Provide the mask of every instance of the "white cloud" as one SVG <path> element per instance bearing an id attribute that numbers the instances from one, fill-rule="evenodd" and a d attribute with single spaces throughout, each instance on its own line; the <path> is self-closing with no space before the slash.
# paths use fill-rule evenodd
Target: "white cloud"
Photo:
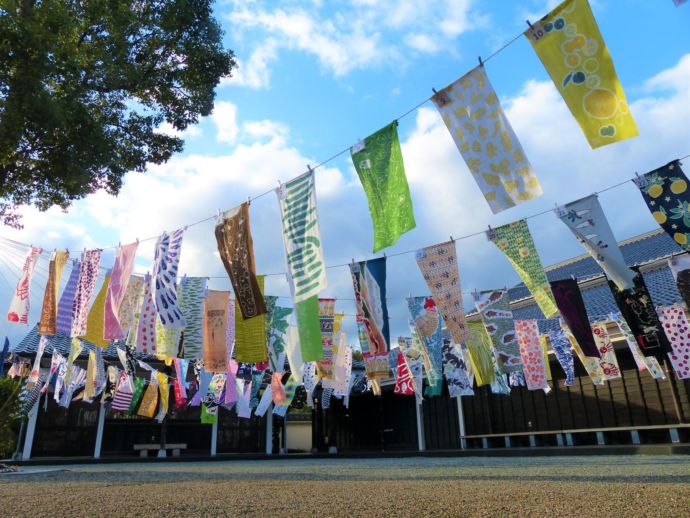
<path id="1" fill-rule="evenodd" d="M 190 125 L 183 131 L 176 130 L 170 123 L 166 122 L 158 127 L 156 131 L 165 135 L 179 137 L 181 138 L 192 137 L 192 138 L 200 136 L 202 132 L 201 128 L 197 125 Z"/>
<path id="2" fill-rule="evenodd" d="M 384 65 L 400 67 L 405 65 L 410 50 L 426 54 L 439 52 L 443 48 L 451 48 L 455 39 L 464 32 L 486 23 L 486 17 L 472 9 L 472 0 L 440 0 L 434 3 L 423 0 L 353 0 L 347 7 L 325 14 L 318 3 L 308 10 L 298 6 L 284 5 L 277 7 L 268 2 L 257 2 L 248 7 L 243 3 L 236 3 L 227 18 L 233 31 L 240 34 L 244 31 L 260 29 L 265 32 L 270 43 L 262 42 L 252 52 L 245 72 L 239 71 L 236 78 L 227 80 L 226 84 L 240 84 L 256 88 L 269 85 L 268 64 L 277 58 L 277 50 L 281 48 L 299 51 L 315 57 L 324 70 L 339 78 L 354 70 L 371 68 Z"/>
<path id="3" fill-rule="evenodd" d="M 235 144 L 239 130 L 237 122 L 237 107 L 232 103 L 224 101 L 218 101 L 215 104 L 211 118 L 215 125 L 217 130 L 216 135 L 216 141 L 223 142 L 230 144 Z"/>
<path id="4" fill-rule="evenodd" d="M 260 89 L 267 88 L 270 83 L 270 79 L 268 65 L 277 58 L 277 42 L 273 39 L 269 38 L 253 50 L 247 62 L 238 58 L 238 68 L 233 71 L 233 76 L 222 79 L 220 85 L 225 86 L 231 85 L 238 86 L 245 86 L 254 89 Z"/>

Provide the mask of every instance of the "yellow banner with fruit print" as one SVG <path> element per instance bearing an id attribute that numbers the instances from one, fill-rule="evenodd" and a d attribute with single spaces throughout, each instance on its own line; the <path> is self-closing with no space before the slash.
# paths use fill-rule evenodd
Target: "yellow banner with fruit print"
<path id="1" fill-rule="evenodd" d="M 468 167 L 494 214 L 542 195 L 542 190 L 538 180 L 511 126 L 487 77 L 483 66 L 479 66 L 444 89 L 436 93 L 432 98 Z"/>
<path id="2" fill-rule="evenodd" d="M 637 136 L 638 130 L 629 108 L 623 89 L 618 79 L 614 65 L 587 0 L 566 0 L 538 22 L 532 25 L 525 33 L 571 112 L 581 127 L 592 149 Z"/>

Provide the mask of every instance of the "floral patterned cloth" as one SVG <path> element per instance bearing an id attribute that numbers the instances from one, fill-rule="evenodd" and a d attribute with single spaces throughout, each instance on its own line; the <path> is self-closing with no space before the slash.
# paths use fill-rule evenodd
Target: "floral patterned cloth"
<path id="1" fill-rule="evenodd" d="M 461 344 L 466 337 L 466 321 L 463 304 L 460 277 L 458 267 L 456 250 L 454 240 L 417 250 L 416 261 L 426 282 L 455 344 Z"/>
<path id="2" fill-rule="evenodd" d="M 531 44 L 585 135 L 592 148 L 596 148 L 637 136 L 638 131 L 609 53 L 587 0 L 565 0 L 538 22 L 534 22 L 525 33 Z"/>
<path id="3" fill-rule="evenodd" d="M 434 95 L 432 99 L 440 113 L 455 143 L 494 214 L 540 196 L 543 192 L 538 180 L 500 104 L 498 97 L 489 81 L 483 66 L 479 66 Z"/>
<path id="4" fill-rule="evenodd" d="M 549 390 L 547 375 L 541 343 L 538 324 L 536 320 L 515 320 L 515 327 L 518 343 L 523 364 L 523 369 L 528 390 Z"/>
<path id="5" fill-rule="evenodd" d="M 678 379 L 690 379 L 690 324 L 687 319 L 683 307 L 678 305 L 672 306 L 659 309 L 659 314 L 663 327 L 664 331 L 670 342 L 672 349 L 667 355 L 672 365 Z"/>
<path id="6" fill-rule="evenodd" d="M 621 372 L 618 363 L 614 348 L 607 330 L 606 322 L 601 323 L 596 323 L 592 325 L 592 332 L 601 357 L 599 363 L 603 372 L 604 378 L 607 381 L 621 377 Z"/>
<path id="7" fill-rule="evenodd" d="M 512 265 L 534 297 L 536 302 L 546 318 L 550 318 L 556 316 L 558 312 L 548 281 L 537 252 L 530 232 L 525 220 L 521 220 L 499 227 L 491 231 L 489 236 L 494 244 L 506 255 Z"/>
<path id="8" fill-rule="evenodd" d="M 87 322 L 89 303 L 94 290 L 99 272 L 99 268 L 101 255 L 101 250 L 85 250 L 82 259 L 81 266 L 74 299 L 72 307 L 72 321 L 71 336 L 85 336 L 87 329 Z"/>
<path id="9" fill-rule="evenodd" d="M 28 324 L 28 318 L 30 306 L 30 300 L 29 296 L 30 292 L 33 273 L 41 253 L 43 249 L 35 247 L 31 247 L 23 265 L 19 280 L 15 289 L 10 305 L 7 316 L 8 321 L 17 323 Z"/>

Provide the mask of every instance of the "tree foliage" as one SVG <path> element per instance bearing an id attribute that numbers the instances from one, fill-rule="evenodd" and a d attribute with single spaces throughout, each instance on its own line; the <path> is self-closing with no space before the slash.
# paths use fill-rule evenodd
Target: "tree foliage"
<path id="1" fill-rule="evenodd" d="M 5 458 L 9 458 L 15 450 L 18 433 L 21 420 L 19 416 L 20 405 L 18 397 L 21 381 L 12 379 L 5 377 L 0 377 L 0 459 Z"/>
<path id="2" fill-rule="evenodd" d="M 180 137 L 156 131 L 165 121 L 177 130 L 184 129 L 212 111 L 215 85 L 236 66 L 232 51 L 222 48 L 222 31 L 212 12 L 212 1 L 194 0 L 3 0 L 0 4 L 0 221 L 15 226 L 20 225 L 17 206 L 32 204 L 44 211 L 55 204 L 65 209 L 74 200 L 100 189 L 117 195 L 127 171 L 144 172 L 148 163 L 161 164 L 183 148 Z"/>

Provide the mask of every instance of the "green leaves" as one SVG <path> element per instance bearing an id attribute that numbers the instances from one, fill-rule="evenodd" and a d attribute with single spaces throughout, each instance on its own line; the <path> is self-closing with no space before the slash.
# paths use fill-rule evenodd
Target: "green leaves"
<path id="1" fill-rule="evenodd" d="M 183 148 L 183 141 L 178 137 L 157 133 L 156 129 L 165 121 L 182 131 L 212 111 L 217 83 L 236 66 L 233 53 L 222 47 L 222 30 L 212 15 L 210 1 L 183 0 L 135 2 L 120 0 L 92 0 L 86 3 L 64 0 L 6 1 L 0 13 L 0 184 L 0 222 L 14 226 L 20 225 L 16 212 L 17 206 L 31 204 L 43 210 L 55 205 L 67 208 L 72 201 L 100 189 L 117 195 L 127 171 L 145 172 L 148 163 L 161 164 Z"/>

